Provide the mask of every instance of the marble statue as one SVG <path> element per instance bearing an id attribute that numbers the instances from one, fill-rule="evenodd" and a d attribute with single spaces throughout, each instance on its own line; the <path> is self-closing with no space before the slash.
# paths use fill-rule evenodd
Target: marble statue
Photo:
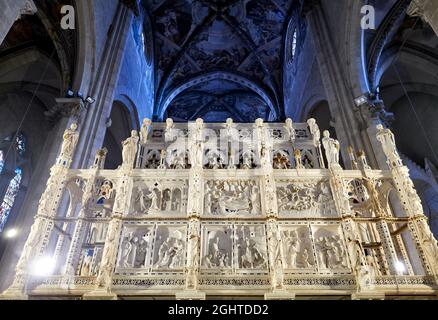
<path id="1" fill-rule="evenodd" d="M 123 149 L 122 152 L 123 163 L 122 168 L 132 169 L 134 165 L 135 158 L 137 153 L 137 147 L 139 139 L 137 131 L 133 130 L 131 133 L 131 137 L 125 140 L 122 144 Z"/>
<path id="2" fill-rule="evenodd" d="M 292 119 L 288 118 L 285 123 L 285 128 L 288 135 L 289 140 L 293 145 L 295 142 L 296 138 L 296 134 Z"/>
<path id="3" fill-rule="evenodd" d="M 152 124 L 152 121 L 149 119 L 145 118 L 143 121 L 142 126 L 140 132 L 140 144 L 143 146 L 147 144 L 149 132 Z"/>
<path id="4" fill-rule="evenodd" d="M 315 146 L 316 147 L 320 146 L 321 142 L 320 143 L 321 136 L 319 127 L 315 119 L 312 118 L 307 121 L 307 122 L 309 129 L 310 132 L 313 138 L 313 142 Z"/>
<path id="5" fill-rule="evenodd" d="M 399 154 L 397 150 L 394 135 L 391 130 L 383 127 L 384 126 L 380 124 L 376 126 L 377 130 L 377 140 L 381 143 L 383 151 L 386 156 L 388 160 L 388 166 L 393 167 L 402 166 L 402 162 Z"/>
<path id="6" fill-rule="evenodd" d="M 72 157 L 73 155 L 74 148 L 75 148 L 79 138 L 79 134 L 77 130 L 78 129 L 78 125 L 76 123 L 72 123 L 69 129 L 67 129 L 64 133 L 63 138 L 63 142 L 61 147 L 60 158 L 64 159 L 68 159 Z"/>
<path id="7" fill-rule="evenodd" d="M 328 162 L 329 168 L 337 168 L 335 169 L 341 168 L 339 164 L 339 160 L 340 146 L 339 141 L 330 137 L 330 134 L 328 130 L 324 131 L 323 136 L 324 136 L 322 140 L 323 145 L 326 152 L 326 157 Z"/>

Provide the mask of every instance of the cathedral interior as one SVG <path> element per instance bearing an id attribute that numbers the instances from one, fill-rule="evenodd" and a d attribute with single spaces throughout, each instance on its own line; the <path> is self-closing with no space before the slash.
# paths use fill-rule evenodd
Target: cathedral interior
<path id="1" fill-rule="evenodd" d="M 438 297 L 438 127 L 438 30 L 438 0 L 0 0 L 0 299 L 139 299 L 143 298 L 202 299 L 241 297 L 267 299 L 305 299 L 310 298 L 373 299 L 431 298 Z M 209 142 L 226 144 L 225 154 Z"/>

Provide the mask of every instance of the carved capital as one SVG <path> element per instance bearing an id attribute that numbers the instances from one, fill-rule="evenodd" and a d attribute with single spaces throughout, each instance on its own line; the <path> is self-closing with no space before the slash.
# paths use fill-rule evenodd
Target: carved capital
<path id="1" fill-rule="evenodd" d="M 393 113 L 387 112 L 384 105 L 383 101 L 379 100 L 373 100 L 368 98 L 365 102 L 355 107 L 355 111 L 356 117 L 359 121 L 362 128 L 364 130 L 371 126 L 375 121 L 375 120 L 379 120 L 385 124 L 385 125 L 390 126 L 390 125 L 394 119 Z"/>
<path id="2" fill-rule="evenodd" d="M 58 98 L 55 103 L 49 110 L 45 112 L 45 116 L 48 121 L 52 123 L 56 122 L 58 120 L 63 117 L 72 117 L 77 120 L 78 120 L 82 112 L 85 108 L 83 101 L 79 98 Z"/>

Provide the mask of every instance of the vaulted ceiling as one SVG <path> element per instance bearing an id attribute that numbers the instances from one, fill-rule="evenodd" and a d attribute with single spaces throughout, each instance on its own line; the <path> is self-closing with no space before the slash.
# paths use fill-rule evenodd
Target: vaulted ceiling
<path id="1" fill-rule="evenodd" d="M 144 4 L 150 15 L 155 35 L 155 49 L 157 59 L 155 113 L 157 120 L 171 117 L 178 121 L 186 121 L 200 116 L 212 121 L 222 121 L 229 117 L 237 121 L 252 121 L 256 118 L 261 117 L 267 120 L 276 120 L 281 118 L 283 113 L 282 81 L 283 75 L 283 57 L 285 37 L 291 15 L 296 11 L 299 1 L 292 0 L 145 0 Z"/>

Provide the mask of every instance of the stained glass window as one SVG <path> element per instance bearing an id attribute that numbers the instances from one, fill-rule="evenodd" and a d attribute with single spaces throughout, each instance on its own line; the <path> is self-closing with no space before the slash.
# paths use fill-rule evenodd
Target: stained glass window
<path id="1" fill-rule="evenodd" d="M 26 151 L 26 140 L 23 134 L 21 134 L 21 133 L 17 135 L 16 140 L 16 149 L 17 153 L 21 156 L 23 156 Z"/>
<path id="2" fill-rule="evenodd" d="M 0 150 L 0 174 L 2 173 L 4 166 L 4 154 L 2 150 Z"/>
<path id="3" fill-rule="evenodd" d="M 15 176 L 10 182 L 4 198 L 2 203 L 0 207 L 0 232 L 2 232 L 5 226 L 11 210 L 12 210 L 15 200 L 19 191 L 22 179 L 22 171 L 19 167 L 15 171 Z"/>
<path id="4" fill-rule="evenodd" d="M 291 47 L 292 53 L 292 57 L 295 57 L 297 45 L 297 40 L 298 34 L 297 29 L 295 29 L 293 34 L 292 41 L 292 49 Z"/>

